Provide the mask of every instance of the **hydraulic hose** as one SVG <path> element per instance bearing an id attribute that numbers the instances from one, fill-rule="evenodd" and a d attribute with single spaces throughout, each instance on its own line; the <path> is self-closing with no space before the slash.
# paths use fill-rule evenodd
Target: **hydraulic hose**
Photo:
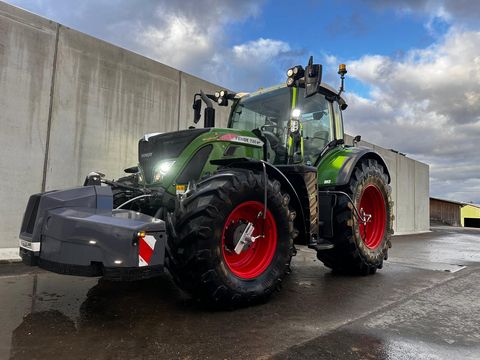
<path id="1" fill-rule="evenodd" d="M 328 195 L 333 194 L 337 194 L 345 196 L 348 200 L 352 207 L 357 218 L 357 220 L 359 220 L 363 223 L 367 222 L 367 219 L 362 216 L 355 205 L 354 202 L 350 196 L 350 195 L 345 192 L 336 190 L 326 190 L 324 191 L 319 191 L 319 193 L 324 193 Z"/>
<path id="2" fill-rule="evenodd" d="M 137 200 L 141 198 L 154 196 L 151 194 L 145 194 L 133 198 L 121 204 L 116 208 L 114 209 L 120 209 L 126 205 Z"/>

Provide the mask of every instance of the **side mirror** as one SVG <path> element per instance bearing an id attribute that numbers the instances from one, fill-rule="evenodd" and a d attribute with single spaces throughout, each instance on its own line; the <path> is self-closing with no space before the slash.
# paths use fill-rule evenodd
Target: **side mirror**
<path id="1" fill-rule="evenodd" d="M 206 128 L 215 127 L 215 109 L 211 107 L 206 107 L 204 111 L 204 127 Z"/>
<path id="2" fill-rule="evenodd" d="M 357 146 L 355 145 L 361 141 L 361 135 L 356 135 L 353 139 L 353 146 Z"/>
<path id="3" fill-rule="evenodd" d="M 313 56 L 311 56 L 307 66 L 304 73 L 305 79 L 305 98 L 309 97 L 317 93 L 321 83 L 322 77 L 322 65 L 318 64 L 313 64 Z"/>
<path id="4" fill-rule="evenodd" d="M 192 107 L 194 110 L 194 123 L 196 124 L 200 120 L 201 114 L 201 104 L 202 100 L 200 99 L 195 99 Z"/>
<path id="5" fill-rule="evenodd" d="M 134 166 L 124 169 L 124 171 L 125 173 L 134 174 L 139 172 L 139 170 L 138 166 Z"/>

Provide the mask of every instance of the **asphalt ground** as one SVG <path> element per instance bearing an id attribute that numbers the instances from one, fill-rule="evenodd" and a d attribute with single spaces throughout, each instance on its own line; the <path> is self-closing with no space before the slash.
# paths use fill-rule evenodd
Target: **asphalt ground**
<path id="1" fill-rule="evenodd" d="M 278 294 L 266 304 L 233 311 L 211 311 L 204 308 L 177 289 L 167 274 L 157 279 L 132 283 L 115 283 L 98 279 L 57 275 L 19 264 L 0 264 L 0 359 L 269 359 L 463 359 L 480 359 L 480 229 L 434 227 L 432 232 L 418 235 L 394 237 L 389 260 L 375 276 L 359 277 L 334 275 L 318 261 L 309 249 L 300 248 L 292 266 L 293 271 Z"/>

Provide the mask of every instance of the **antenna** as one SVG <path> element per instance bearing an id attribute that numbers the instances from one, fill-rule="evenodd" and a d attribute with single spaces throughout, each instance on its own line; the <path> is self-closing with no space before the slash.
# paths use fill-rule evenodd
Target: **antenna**
<path id="1" fill-rule="evenodd" d="M 308 67 L 309 66 L 313 65 L 313 56 L 310 56 L 308 63 Z"/>

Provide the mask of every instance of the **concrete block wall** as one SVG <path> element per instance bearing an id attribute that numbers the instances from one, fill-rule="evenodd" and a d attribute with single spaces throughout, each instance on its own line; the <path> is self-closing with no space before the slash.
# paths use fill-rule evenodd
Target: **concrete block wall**
<path id="1" fill-rule="evenodd" d="M 17 245 L 20 222 L 29 194 L 40 192 L 42 188 L 45 154 L 50 106 L 50 96 L 57 28 L 56 24 L 39 17 L 0 3 L 0 147 L 1 151 L 0 166 L 3 181 L 0 187 L 0 247 L 12 247 Z"/>
<path id="2" fill-rule="evenodd" d="M 201 90 L 213 92 L 221 87 L 139 55 L 86 35 L 4 3 L 0 2 L 0 141 L 2 152 L 0 163 L 4 180 L 0 190 L 0 251 L 17 247 L 20 224 L 28 198 L 31 194 L 47 190 L 80 185 L 91 170 L 103 171 L 110 178 L 121 176 L 124 168 L 137 163 L 137 141 L 144 133 L 169 131 L 186 128 L 192 124 L 193 114 L 192 106 L 193 95 Z M 399 189 L 407 194 L 395 208 L 400 215 L 397 227 L 399 231 L 419 231 L 428 229 L 428 166 L 397 155 L 387 150 L 368 144 L 381 152 L 394 173 L 392 185 L 396 195 Z M 225 127 L 229 109 L 216 107 L 217 124 Z"/>
<path id="3" fill-rule="evenodd" d="M 221 87 L 144 57 L 4 3 L 0 2 L 0 125 L 0 142 L 2 150 L 0 165 L 6 180 L 0 188 L 0 249 L 17 247 L 21 220 L 29 195 L 43 191 L 79 185 L 91 170 L 103 171 L 110 179 L 122 176 L 123 168 L 137 164 L 137 142 L 145 133 L 178 130 L 192 125 L 193 113 L 192 107 L 193 95 L 201 90 L 212 93 Z M 226 125 L 228 108 L 216 109 L 218 125 Z"/>
<path id="4" fill-rule="evenodd" d="M 415 170 L 414 168 L 415 176 L 415 217 L 414 215 L 415 222 L 415 226 L 414 230 L 417 232 L 429 230 L 430 224 L 429 190 L 429 165 L 416 161 L 415 162 Z"/>
<path id="5" fill-rule="evenodd" d="M 59 25 L 57 59 L 55 66 L 55 72 L 49 149 L 46 173 L 46 190 L 55 189 L 79 183 L 91 170 L 99 170 L 114 178 L 122 175 L 122 169 L 137 164 L 137 149 L 138 139 L 144 134 L 150 132 L 167 132 L 186 128 L 192 124 L 193 114 L 192 105 L 193 95 L 200 90 L 209 91 L 219 90 L 217 86 L 147 58 Z M 226 122 L 227 112 L 220 110 L 217 115 L 219 122 Z"/>

